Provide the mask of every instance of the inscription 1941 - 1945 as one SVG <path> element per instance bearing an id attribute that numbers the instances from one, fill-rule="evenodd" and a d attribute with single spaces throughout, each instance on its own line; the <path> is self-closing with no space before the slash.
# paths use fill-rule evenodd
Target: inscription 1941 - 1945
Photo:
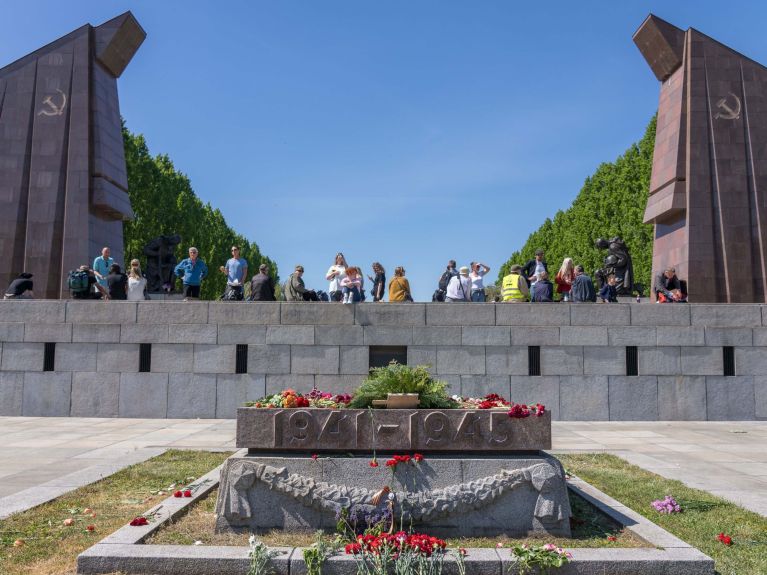
<path id="1" fill-rule="evenodd" d="M 338 451 L 411 450 L 427 452 L 444 451 L 482 451 L 503 452 L 551 449 L 551 414 L 523 419 L 510 419 L 505 411 L 481 410 L 368 410 L 286 409 L 239 408 L 238 412 L 237 435 L 237 446 L 257 450 L 315 450 Z"/>

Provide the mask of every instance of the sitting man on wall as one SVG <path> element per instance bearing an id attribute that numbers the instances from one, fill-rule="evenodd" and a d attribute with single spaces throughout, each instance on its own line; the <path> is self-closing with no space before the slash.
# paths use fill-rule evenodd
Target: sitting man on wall
<path id="1" fill-rule="evenodd" d="M 33 282 L 32 280 L 33 274 L 26 272 L 22 272 L 18 277 L 13 280 L 5 291 L 4 299 L 31 299 L 34 297 L 33 292 Z"/>
<path id="2" fill-rule="evenodd" d="M 510 273 L 503 278 L 502 285 L 502 294 L 503 302 L 526 302 L 529 295 L 529 290 L 527 281 L 522 274 L 522 266 L 516 264 L 511 266 Z"/>
<path id="3" fill-rule="evenodd" d="M 577 265 L 574 270 L 575 278 L 572 284 L 571 291 L 572 301 L 575 303 L 591 303 L 596 302 L 596 292 L 591 278 L 585 273 L 582 265 Z"/>
<path id="4" fill-rule="evenodd" d="M 676 275 L 674 267 L 670 267 L 665 270 L 655 278 L 654 290 L 655 290 L 657 303 L 668 303 L 685 302 L 687 298 L 683 283 Z"/>

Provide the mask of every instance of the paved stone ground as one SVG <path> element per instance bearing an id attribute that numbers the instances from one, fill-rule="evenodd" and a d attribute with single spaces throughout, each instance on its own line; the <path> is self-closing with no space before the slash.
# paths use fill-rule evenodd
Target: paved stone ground
<path id="1" fill-rule="evenodd" d="M 44 502 L 82 485 L 95 481 L 128 465 L 148 459 L 170 448 L 215 449 L 234 449 L 235 420 L 104 419 L 21 417 L 0 417 L 0 518 Z M 650 471 L 714 493 L 767 517 L 767 422 L 553 422 L 554 452 L 601 451 L 612 452 Z"/>

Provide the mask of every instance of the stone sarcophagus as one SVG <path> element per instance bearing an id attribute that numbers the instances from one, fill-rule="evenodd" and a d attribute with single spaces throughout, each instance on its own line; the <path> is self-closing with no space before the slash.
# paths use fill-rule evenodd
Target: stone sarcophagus
<path id="1" fill-rule="evenodd" d="M 123 221 L 133 216 L 127 192 L 127 177 L 117 91 L 117 80 L 147 35 L 131 14 L 127 12 L 97 27 L 85 25 L 48 45 L 0 69 L 0 286 L 7 286 L 11 278 L 23 271 L 34 273 L 36 297 L 59 298 L 66 293 L 66 272 L 83 264 L 90 264 L 103 246 L 110 246 L 115 262 L 123 263 Z"/>
<path id="2" fill-rule="evenodd" d="M 227 460 L 222 470 L 216 512 L 218 529 L 248 529 L 255 532 L 273 529 L 333 529 L 342 513 L 359 518 L 389 510 L 397 523 L 438 536 L 521 536 L 537 533 L 570 536 L 570 508 L 563 468 L 557 459 L 540 451 L 551 447 L 551 414 L 512 419 L 505 410 L 423 409 L 287 409 L 239 408 L 237 414 L 237 446 L 245 448 Z M 392 464 L 394 454 L 411 456 L 404 462 Z M 381 502 L 382 492 L 390 494 Z"/>

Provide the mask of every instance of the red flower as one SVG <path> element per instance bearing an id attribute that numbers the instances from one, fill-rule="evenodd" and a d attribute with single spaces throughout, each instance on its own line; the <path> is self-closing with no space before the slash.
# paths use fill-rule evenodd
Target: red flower
<path id="1" fill-rule="evenodd" d="M 414 461 L 418 463 L 420 463 L 422 460 L 423 462 L 424 456 L 423 455 L 419 453 L 415 453 L 413 456 Z"/>
<path id="2" fill-rule="evenodd" d="M 730 536 L 723 533 L 719 533 L 717 537 L 718 540 L 727 546 L 731 546 L 732 544 L 732 539 Z"/>
<path id="3" fill-rule="evenodd" d="M 545 406 L 537 402 L 536 407 L 536 416 L 540 417 L 544 415 L 545 411 Z"/>
<path id="4" fill-rule="evenodd" d="M 464 548 L 459 548 L 458 551 L 459 555 L 464 556 L 464 558 L 467 554 L 467 550 Z"/>
<path id="5" fill-rule="evenodd" d="M 139 516 L 130 521 L 130 525 L 133 526 L 143 526 L 148 525 L 148 520 L 143 516 Z"/>
<path id="6" fill-rule="evenodd" d="M 607 536 L 607 540 L 611 542 L 613 542 L 617 541 L 617 537 L 612 535 L 608 535 L 610 536 Z"/>
<path id="7" fill-rule="evenodd" d="M 389 467 L 396 467 L 398 463 L 399 462 L 395 459 L 388 459 L 385 463 L 386 466 Z"/>
<path id="8" fill-rule="evenodd" d="M 311 455 L 311 459 L 315 461 L 317 460 L 319 456 L 316 453 Z"/>
<path id="9" fill-rule="evenodd" d="M 191 498 L 192 497 L 192 493 L 191 490 L 188 489 L 183 492 L 183 496 L 187 498 Z"/>
<path id="10" fill-rule="evenodd" d="M 177 498 L 181 498 L 183 495 L 182 491 L 178 490 L 174 492 L 173 496 Z"/>
<path id="11" fill-rule="evenodd" d="M 86 526 L 86 530 L 89 532 L 93 532 L 95 529 L 95 525 L 91 525 L 93 524 Z"/>
<path id="12" fill-rule="evenodd" d="M 378 462 L 374 459 L 369 462 L 369 466 L 372 468 L 376 468 L 380 466 L 379 465 Z"/>
<path id="13" fill-rule="evenodd" d="M 508 414 L 509 418 L 525 418 L 530 416 L 530 412 L 527 406 L 522 404 L 512 404 Z"/>

